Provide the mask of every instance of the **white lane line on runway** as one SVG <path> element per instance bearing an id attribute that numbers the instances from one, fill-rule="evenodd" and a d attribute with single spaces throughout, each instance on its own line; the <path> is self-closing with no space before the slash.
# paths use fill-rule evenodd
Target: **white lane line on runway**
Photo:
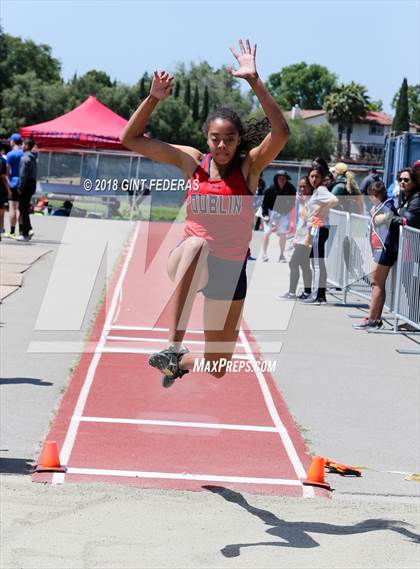
<path id="1" fill-rule="evenodd" d="M 209 423 L 196 422 L 174 421 L 152 420 L 118 418 L 97 417 L 84 416 L 82 417 L 74 417 L 72 420 L 83 422 L 110 423 L 121 424 L 148 425 L 163 426 L 186 427 L 209 429 L 228 430 L 250 431 L 263 432 L 277 433 L 277 428 L 264 426 L 244 425 Z"/>
<path id="2" fill-rule="evenodd" d="M 306 473 L 289 434 L 282 421 L 277 410 L 263 372 L 255 365 L 255 371 L 263 396 L 271 417 L 275 425 L 291 462 L 298 478 L 302 479 L 306 478 Z M 245 351 L 255 359 L 250 347 L 248 340 L 243 330 L 241 328 L 239 335 Z M 313 488 L 309 486 L 302 486 L 303 490 L 303 495 L 306 497 L 313 497 L 315 494 Z"/>
<path id="3" fill-rule="evenodd" d="M 107 336 L 107 340 L 132 341 L 141 342 L 161 342 L 167 344 L 170 342 L 167 338 L 148 338 L 140 337 L 118 336 Z M 202 345 L 206 343 L 204 341 L 190 340 L 186 340 L 185 343 L 192 344 L 200 344 Z"/>
<path id="4" fill-rule="evenodd" d="M 82 416 L 83 411 L 95 374 L 102 353 L 102 349 L 105 344 L 107 335 L 106 328 L 110 326 L 114 314 L 119 300 L 120 290 L 124 281 L 139 233 L 139 223 L 137 223 L 133 237 L 113 294 L 111 302 L 97 347 L 91 361 L 73 413 L 72 417 Z M 79 422 L 71 420 L 69 426 L 60 454 L 63 464 L 67 464 L 73 447 L 76 436 Z M 54 473 L 52 480 L 53 484 L 63 483 L 65 477 L 65 473 Z"/>
<path id="5" fill-rule="evenodd" d="M 96 469 L 69 467 L 66 474 L 110 476 L 137 478 L 153 478 L 162 479 L 185 480 L 196 481 L 219 482 L 241 483 L 250 484 L 278 485 L 295 486 L 302 486 L 302 483 L 298 480 L 267 478 L 208 475 L 199 474 L 177 473 L 147 472 L 141 471 L 119 470 Z"/>
<path id="6" fill-rule="evenodd" d="M 169 332 L 169 328 L 161 328 L 157 327 L 155 328 L 143 326 L 118 325 L 115 325 L 104 328 L 108 331 L 113 330 L 117 330 L 140 331 L 148 331 L 155 332 L 153 331 L 165 332 Z M 200 330 L 186 330 L 187 335 L 189 333 L 204 334 L 204 331 Z"/>
<path id="7" fill-rule="evenodd" d="M 100 349 L 100 353 L 117 353 L 150 354 L 155 353 L 156 350 L 152 348 L 131 348 L 105 347 Z M 253 359 L 246 354 L 234 354 L 232 359 L 241 359 L 248 360 Z M 196 353 L 195 351 L 190 350 L 190 353 Z M 198 353 L 202 353 L 201 352 L 197 352 Z"/>

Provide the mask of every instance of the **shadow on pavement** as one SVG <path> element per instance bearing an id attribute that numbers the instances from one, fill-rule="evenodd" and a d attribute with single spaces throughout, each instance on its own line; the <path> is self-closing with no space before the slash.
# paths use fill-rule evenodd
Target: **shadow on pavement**
<path id="1" fill-rule="evenodd" d="M 257 508 L 249 504 L 241 494 L 223 487 L 207 485 L 203 488 L 220 496 L 227 501 L 238 505 L 253 515 L 257 517 L 264 523 L 273 527 L 265 531 L 270 535 L 280 540 L 274 541 L 264 541 L 253 543 L 240 543 L 227 545 L 221 549 L 221 553 L 228 558 L 239 557 L 241 548 L 247 547 L 270 546 L 305 548 L 313 548 L 321 545 L 307 533 L 317 533 L 341 536 L 359 534 L 374 531 L 392 531 L 408 538 L 415 543 L 420 543 L 420 536 L 405 528 L 408 524 L 399 520 L 371 519 L 352 525 L 338 525 L 316 522 L 289 522 L 279 518 L 269 511 Z"/>
<path id="2" fill-rule="evenodd" d="M 0 474 L 32 474 L 34 469 L 34 464 L 31 459 L 19 458 L 6 458 L 0 457 Z"/>
<path id="3" fill-rule="evenodd" d="M 25 378 L 20 377 L 16 378 L 0 378 L 0 385 L 24 384 L 31 384 L 39 386 L 50 386 L 54 384 L 51 382 L 45 381 L 41 379 L 33 378 Z"/>

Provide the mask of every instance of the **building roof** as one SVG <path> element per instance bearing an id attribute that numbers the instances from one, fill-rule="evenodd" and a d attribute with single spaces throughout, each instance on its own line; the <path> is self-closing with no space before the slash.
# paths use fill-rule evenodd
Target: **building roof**
<path id="1" fill-rule="evenodd" d="M 393 118 L 385 113 L 376 111 L 368 111 L 366 117 L 359 122 L 367 123 L 374 123 L 385 126 L 391 126 Z M 319 116 L 326 115 L 326 112 L 322 109 L 311 110 L 305 109 L 299 109 L 299 118 L 304 120 L 312 118 Z M 288 111 L 285 113 L 289 119 L 292 117 L 292 111 Z"/>
<path id="2" fill-rule="evenodd" d="M 392 120 L 393 120 L 391 116 L 386 114 L 386 113 L 374 111 L 368 111 L 367 115 L 366 116 L 361 122 L 365 122 L 374 123 L 385 126 L 391 126 L 392 124 Z"/>
<path id="3" fill-rule="evenodd" d="M 318 116 L 321 116 L 326 114 L 324 110 L 323 109 L 307 110 L 303 109 L 299 109 L 299 118 L 303 119 L 304 120 Z M 292 115 L 292 111 L 288 111 L 285 113 L 289 119 Z"/>

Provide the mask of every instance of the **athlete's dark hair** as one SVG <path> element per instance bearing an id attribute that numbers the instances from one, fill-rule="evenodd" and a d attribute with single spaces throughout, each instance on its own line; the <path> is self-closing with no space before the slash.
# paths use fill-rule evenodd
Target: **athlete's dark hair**
<path id="1" fill-rule="evenodd" d="M 238 133 L 241 138 L 241 142 L 237 149 L 237 154 L 243 156 L 247 154 L 251 148 L 258 146 L 266 136 L 270 130 L 270 124 L 267 116 L 262 119 L 252 119 L 244 124 L 240 117 L 235 111 L 228 107 L 219 107 L 210 113 L 203 126 L 203 132 L 205 136 L 207 136 L 210 123 L 214 120 L 218 118 L 224 119 L 230 121 L 235 127 Z"/>

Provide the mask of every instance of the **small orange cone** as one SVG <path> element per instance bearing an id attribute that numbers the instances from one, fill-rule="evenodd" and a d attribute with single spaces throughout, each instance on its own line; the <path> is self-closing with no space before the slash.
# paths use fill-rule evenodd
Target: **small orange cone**
<path id="1" fill-rule="evenodd" d="M 314 456 L 306 479 L 303 482 L 304 485 L 311 485 L 325 488 L 331 490 L 330 484 L 326 483 L 324 477 L 324 457 Z"/>
<path id="2" fill-rule="evenodd" d="M 61 465 L 58 450 L 57 443 L 52 441 L 46 441 L 43 450 L 41 457 L 40 462 L 36 467 L 35 472 L 66 472 L 67 468 Z"/>

